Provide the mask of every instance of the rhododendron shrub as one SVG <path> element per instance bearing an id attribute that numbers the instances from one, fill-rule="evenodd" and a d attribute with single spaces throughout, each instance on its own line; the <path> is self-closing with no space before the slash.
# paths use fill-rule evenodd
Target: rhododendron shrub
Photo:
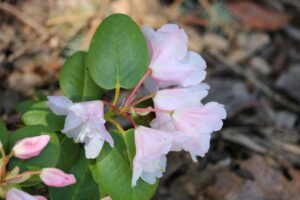
<path id="1" fill-rule="evenodd" d="M 203 102 L 209 91 L 209 85 L 203 82 L 206 75 L 206 63 L 198 53 L 188 50 L 188 34 L 176 24 L 165 24 L 157 30 L 148 27 L 140 28 L 130 17 L 120 14 L 114 14 L 105 19 L 99 26 L 94 35 L 87 53 L 79 51 L 67 59 L 60 73 L 59 81 L 61 94 L 53 94 L 20 104 L 17 109 L 22 115 L 23 127 L 10 134 L 0 122 L 1 155 L 0 170 L 0 197 L 8 199 L 28 199 L 78 200 L 82 199 L 97 200 L 101 199 L 124 200 L 150 200 L 157 189 L 158 184 L 166 169 L 169 152 L 185 151 L 190 154 L 193 161 L 197 163 L 197 157 L 203 157 L 208 152 L 212 133 L 221 129 L 226 115 L 224 106 L 216 102 Z"/>

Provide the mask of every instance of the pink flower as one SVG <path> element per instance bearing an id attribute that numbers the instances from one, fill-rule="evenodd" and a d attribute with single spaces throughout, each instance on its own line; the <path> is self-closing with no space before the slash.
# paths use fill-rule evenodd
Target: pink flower
<path id="1" fill-rule="evenodd" d="M 86 158 L 91 159 L 96 158 L 99 154 L 102 148 L 105 141 L 109 143 L 112 148 L 114 144 L 111 136 L 106 129 L 104 125 L 106 121 L 104 119 L 104 106 L 102 101 L 91 101 L 79 103 L 74 103 L 72 104 L 65 99 L 59 98 L 50 97 L 49 100 L 50 100 L 48 104 L 54 112 L 58 110 L 61 111 L 55 113 L 63 113 L 67 115 L 64 127 L 62 131 L 64 133 L 70 138 L 74 139 L 74 141 L 86 144 L 85 145 L 85 150 Z"/>
<path id="2" fill-rule="evenodd" d="M 54 187 L 63 187 L 77 183 L 76 182 L 76 180 L 73 174 L 67 174 L 60 170 L 55 168 L 45 168 L 43 169 L 42 170 L 40 176 L 41 179 L 46 185 Z"/>
<path id="3" fill-rule="evenodd" d="M 48 200 L 45 197 L 41 196 L 33 196 L 23 191 L 13 188 L 9 190 L 6 195 L 6 200 Z"/>
<path id="4" fill-rule="evenodd" d="M 161 88 L 178 85 L 185 87 L 199 84 L 205 78 L 206 72 L 205 73 L 206 64 L 200 55 L 194 52 L 187 50 L 188 44 L 188 37 L 184 30 L 180 28 L 174 24 L 166 24 L 156 31 L 151 28 L 144 28 L 143 31 L 148 44 L 148 46 L 150 53 L 150 63 L 149 67 L 152 69 L 152 73 L 151 77 L 153 78 L 155 83 Z"/>
<path id="5" fill-rule="evenodd" d="M 191 155 L 194 161 L 196 161 L 196 155 L 200 156 L 204 156 L 209 149 L 210 135 L 213 131 L 218 131 L 222 128 L 223 124 L 222 120 L 226 118 L 226 112 L 223 105 L 215 102 L 210 102 L 203 106 L 194 106 L 186 108 L 175 110 L 172 116 L 172 120 L 177 131 L 181 132 L 184 136 L 185 140 L 181 141 L 181 146 L 183 150 L 190 152 Z"/>
<path id="6" fill-rule="evenodd" d="M 205 105 L 202 105 L 201 101 L 208 93 L 209 86 L 205 84 L 199 84 L 199 85 L 187 88 L 177 88 L 158 91 L 153 99 L 155 108 L 170 111 L 174 111 L 172 115 L 162 112 L 156 112 L 156 118 L 151 123 L 151 127 L 171 132 L 173 133 L 173 139 L 172 151 L 178 151 L 182 149 L 190 153 L 194 161 L 196 161 L 196 155 L 203 157 L 208 150 L 211 136 L 210 134 L 214 131 L 220 130 L 223 124 L 222 120 L 226 118 L 226 112 L 223 105 L 213 102 L 211 102 Z"/>
<path id="7" fill-rule="evenodd" d="M 64 96 L 48 96 L 47 99 L 48 99 L 47 106 L 57 115 L 66 115 L 68 113 L 69 109 L 70 106 L 73 105 L 73 104 L 71 100 Z"/>
<path id="8" fill-rule="evenodd" d="M 182 88 L 166 89 L 158 91 L 153 99 L 155 108 L 164 110 L 173 111 L 180 108 L 184 108 L 192 106 L 196 106 L 201 105 L 201 101 L 208 93 L 209 86 L 203 83 L 198 85 L 186 88 Z M 151 127 L 161 129 L 167 131 L 174 131 L 176 130 L 174 126 L 170 115 L 166 113 L 160 112 L 156 112 L 156 119 L 151 123 Z"/>
<path id="9" fill-rule="evenodd" d="M 21 140 L 17 142 L 14 146 L 12 150 L 15 157 L 22 159 L 28 159 L 33 157 L 38 156 L 48 143 L 50 139 L 50 136 L 48 135 L 40 135 L 42 136 L 29 137 Z"/>
<path id="10" fill-rule="evenodd" d="M 166 132 L 145 127 L 141 126 L 135 129 L 135 138 L 136 154 L 133 163 L 133 168 L 132 187 L 136 186 L 136 181 L 141 177 L 145 181 L 150 184 L 154 184 L 156 182 L 156 178 L 160 178 L 165 170 L 166 166 L 166 154 L 170 151 L 172 144 L 172 138 L 170 134 Z"/>

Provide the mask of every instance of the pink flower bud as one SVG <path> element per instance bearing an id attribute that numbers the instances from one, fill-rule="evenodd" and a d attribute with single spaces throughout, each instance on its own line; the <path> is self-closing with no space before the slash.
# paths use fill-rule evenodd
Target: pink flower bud
<path id="1" fill-rule="evenodd" d="M 42 136 L 29 137 L 21 140 L 16 143 L 12 150 L 15 157 L 22 159 L 28 159 L 33 157 L 38 156 L 48 143 L 50 139 L 50 136 L 48 135 L 40 135 Z"/>
<path id="2" fill-rule="evenodd" d="M 41 172 L 40 177 L 41 179 L 46 185 L 54 187 L 63 187 L 77 183 L 76 182 L 76 180 L 73 174 L 67 174 L 60 170 L 55 168 L 44 168 Z"/>
<path id="3" fill-rule="evenodd" d="M 45 197 L 41 196 L 33 196 L 23 191 L 13 188 L 9 190 L 6 195 L 6 200 L 48 200 Z"/>

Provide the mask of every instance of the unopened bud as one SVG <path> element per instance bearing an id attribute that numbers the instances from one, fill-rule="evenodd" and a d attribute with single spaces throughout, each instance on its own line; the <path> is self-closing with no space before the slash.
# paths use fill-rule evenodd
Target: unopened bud
<path id="1" fill-rule="evenodd" d="M 40 135 L 42 136 L 38 136 L 26 138 L 21 140 L 16 143 L 12 150 L 15 157 L 22 159 L 28 159 L 33 157 L 38 156 L 48 143 L 50 139 L 50 136 L 48 135 Z"/>
<path id="2" fill-rule="evenodd" d="M 60 170 L 55 168 L 44 168 L 41 173 L 40 176 L 41 179 L 46 185 L 54 187 L 63 187 L 77 183 L 76 182 L 76 180 L 73 174 L 67 174 Z"/>

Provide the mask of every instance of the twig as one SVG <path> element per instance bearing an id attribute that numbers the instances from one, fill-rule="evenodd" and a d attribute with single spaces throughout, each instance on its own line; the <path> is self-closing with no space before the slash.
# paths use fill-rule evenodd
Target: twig
<path id="1" fill-rule="evenodd" d="M 269 97 L 271 98 L 278 103 L 286 107 L 299 113 L 300 113 L 300 106 L 293 102 L 285 98 L 284 97 L 273 90 L 266 84 L 257 78 L 253 72 L 252 71 L 243 69 L 240 65 L 233 63 L 227 59 L 222 55 L 219 53 L 214 51 L 210 51 L 210 54 L 218 60 L 218 61 L 226 66 L 236 73 L 244 77 L 252 84 L 263 92 Z"/>
<path id="2" fill-rule="evenodd" d="M 7 3 L 0 3 L 0 10 L 1 10 L 15 17 L 19 20 L 25 24 L 29 26 L 35 31 L 44 37 L 47 37 L 47 32 L 43 26 L 38 23 L 32 18 L 26 14 L 15 7 Z"/>

